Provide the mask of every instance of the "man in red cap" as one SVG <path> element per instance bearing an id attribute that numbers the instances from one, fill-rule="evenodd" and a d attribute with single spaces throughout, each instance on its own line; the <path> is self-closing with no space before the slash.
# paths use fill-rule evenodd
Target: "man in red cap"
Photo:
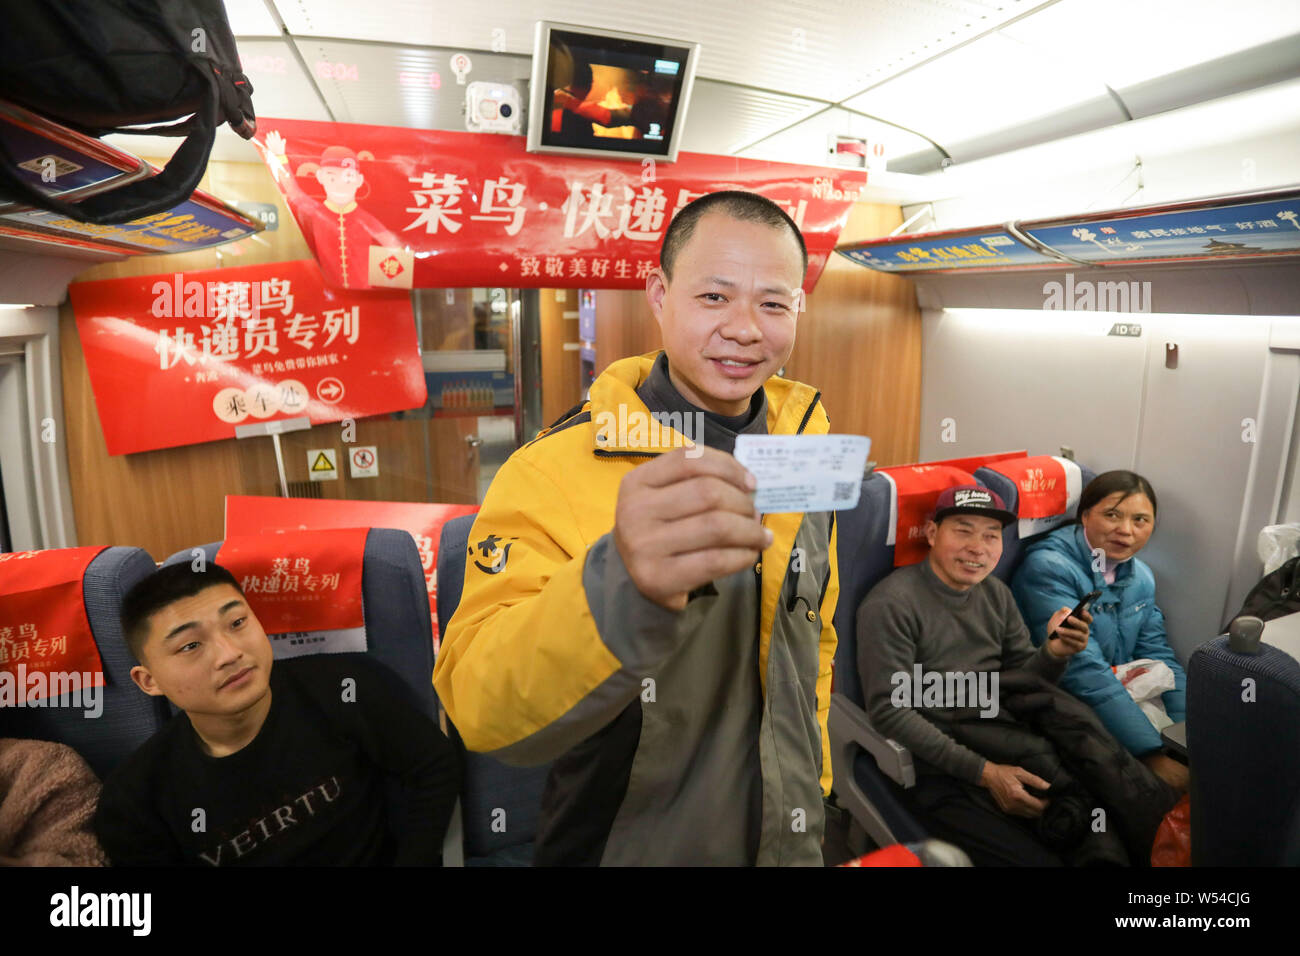
<path id="1" fill-rule="evenodd" d="M 309 246 L 321 269 L 327 284 L 335 288 L 368 289 L 372 287 L 369 275 L 369 250 L 372 245 L 399 250 L 403 245 L 402 240 L 373 216 L 358 206 L 357 195 L 365 183 L 357 154 L 346 146 L 330 146 L 323 151 L 314 176 L 326 194 L 323 202 L 306 194 L 292 174 L 284 177 L 283 186 Z M 266 137 L 266 151 L 273 165 L 287 168 L 284 138 L 273 130 Z"/>

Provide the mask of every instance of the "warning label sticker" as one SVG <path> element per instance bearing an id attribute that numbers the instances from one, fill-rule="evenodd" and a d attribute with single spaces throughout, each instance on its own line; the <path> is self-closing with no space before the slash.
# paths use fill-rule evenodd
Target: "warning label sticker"
<path id="1" fill-rule="evenodd" d="M 338 476 L 337 457 L 335 449 L 308 449 L 307 454 L 309 476 L 312 481 L 337 480 Z"/>
<path id="2" fill-rule="evenodd" d="M 359 446 L 351 449 L 349 453 L 350 473 L 351 478 L 378 477 L 377 446 Z"/>

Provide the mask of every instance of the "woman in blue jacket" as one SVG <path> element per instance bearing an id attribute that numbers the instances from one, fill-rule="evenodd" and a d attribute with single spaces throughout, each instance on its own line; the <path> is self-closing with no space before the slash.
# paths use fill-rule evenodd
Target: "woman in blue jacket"
<path id="1" fill-rule="evenodd" d="M 1108 730 L 1162 779 L 1179 790 L 1187 788 L 1187 767 L 1161 753 L 1161 736 L 1110 669 L 1138 658 L 1166 662 L 1176 678 L 1176 688 L 1161 695 L 1167 715 L 1174 723 L 1185 720 L 1185 674 L 1167 639 L 1163 615 L 1156 605 L 1154 576 L 1147 564 L 1134 557 L 1149 541 L 1156 519 L 1156 496 L 1148 480 L 1132 472 L 1119 470 L 1098 475 L 1082 492 L 1076 522 L 1062 527 L 1030 546 L 1012 581 L 1013 593 L 1036 646 L 1043 643 L 1048 619 L 1063 605 L 1074 606 L 1087 593 L 1100 589 L 1101 597 L 1092 604 L 1091 637 L 1085 650 L 1073 656 L 1059 684 L 1092 706 Z"/>

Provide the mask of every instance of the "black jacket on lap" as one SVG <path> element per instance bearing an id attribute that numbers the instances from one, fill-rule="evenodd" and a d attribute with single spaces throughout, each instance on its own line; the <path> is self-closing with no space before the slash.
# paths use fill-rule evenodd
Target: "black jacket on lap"
<path id="1" fill-rule="evenodd" d="M 953 722 L 949 731 L 958 742 L 994 762 L 1019 766 L 1049 782 L 1048 807 L 1034 822 L 1035 832 L 1044 845 L 1061 854 L 1070 865 L 1146 865 L 1157 829 L 1178 796 L 1109 733 L 1088 705 L 1031 671 L 1003 671 L 999 677 L 1000 715 L 995 719 L 980 718 L 975 710 Z M 1094 828 L 1097 807 L 1105 810 L 1104 827 Z"/>

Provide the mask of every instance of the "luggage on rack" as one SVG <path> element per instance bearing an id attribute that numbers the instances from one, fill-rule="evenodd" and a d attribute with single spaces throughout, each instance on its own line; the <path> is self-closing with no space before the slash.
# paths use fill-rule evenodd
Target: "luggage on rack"
<path id="1" fill-rule="evenodd" d="M 20 161 L 0 139 L 0 200 L 15 201 L 62 214 L 81 222 L 116 225 L 168 210 L 189 198 L 204 173 L 218 126 L 227 121 L 242 138 L 251 138 L 256 128 L 249 81 L 241 71 L 235 43 L 221 0 L 5 0 L 0 31 L 0 98 L 96 138 L 113 131 L 187 137 L 160 174 L 70 204 L 39 188 L 40 177 L 17 167 Z"/>

